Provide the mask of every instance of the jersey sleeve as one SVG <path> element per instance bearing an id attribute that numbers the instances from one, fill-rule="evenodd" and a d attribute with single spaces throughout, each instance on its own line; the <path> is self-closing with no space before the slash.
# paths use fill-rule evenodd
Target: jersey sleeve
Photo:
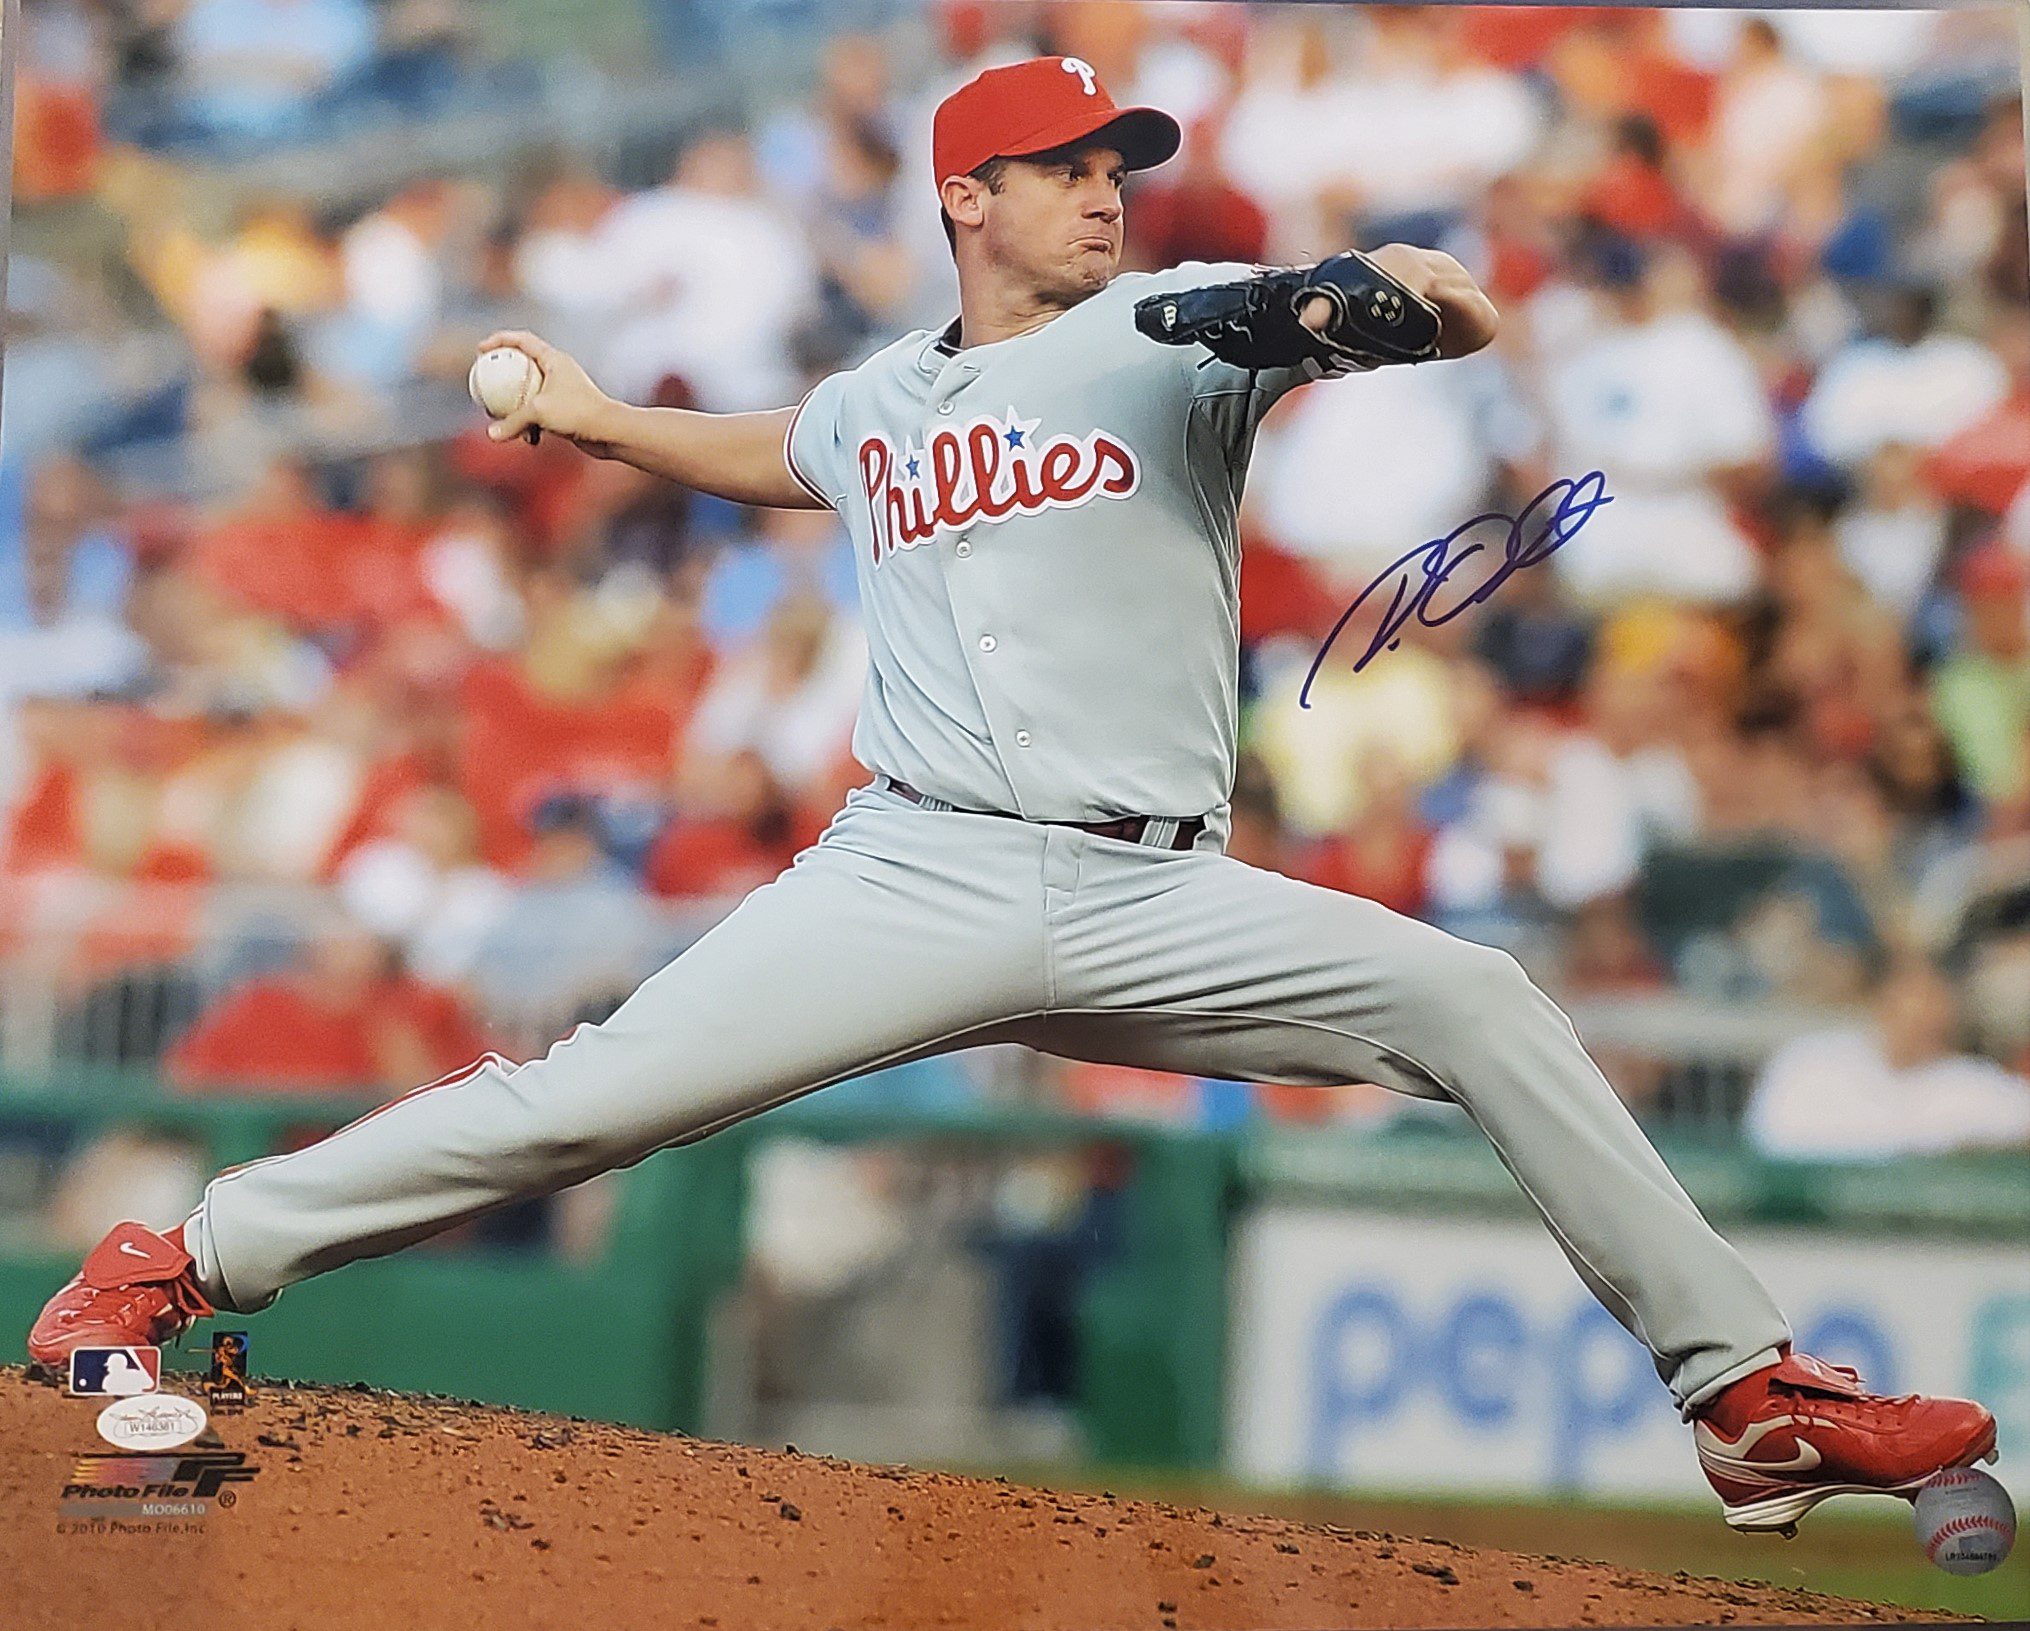
<path id="1" fill-rule="evenodd" d="M 846 454 L 840 416 L 850 371 L 828 375 L 807 393 L 792 416 L 784 438 L 784 460 L 792 476 L 815 500 L 836 511 L 843 501 L 849 484 Z"/>

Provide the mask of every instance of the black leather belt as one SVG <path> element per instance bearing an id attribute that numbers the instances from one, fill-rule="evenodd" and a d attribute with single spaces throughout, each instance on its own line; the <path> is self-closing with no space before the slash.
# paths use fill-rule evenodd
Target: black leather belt
<path id="1" fill-rule="evenodd" d="M 1129 816 L 1101 822 L 1044 821 L 1039 824 L 1070 826 L 1096 835 L 1140 844 L 1152 822 L 1162 819 L 1144 816 Z M 1169 843 L 1161 847 L 1173 850 L 1191 849 L 1196 839 L 1206 828 L 1204 817 L 1176 818 L 1176 833 Z M 883 773 L 880 783 L 913 803 L 921 805 L 928 801 L 928 796 L 908 784 Z M 959 812 L 997 816 L 1018 820 L 1028 820 L 1010 811 L 977 811 L 954 806 Z"/>

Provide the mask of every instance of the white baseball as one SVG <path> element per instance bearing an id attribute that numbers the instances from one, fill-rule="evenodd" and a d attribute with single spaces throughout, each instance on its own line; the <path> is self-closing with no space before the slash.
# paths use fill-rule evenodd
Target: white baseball
<path id="1" fill-rule="evenodd" d="M 1945 1469 L 1932 1477 L 1915 1495 L 1915 1533 L 1929 1560 L 1951 1574 L 1967 1576 L 1984 1574 L 2000 1566 L 2009 1556 L 2015 1537 L 2015 1512 L 2008 1492 L 1992 1475 L 1971 1466 Z"/>
<path id="2" fill-rule="evenodd" d="M 514 347 L 498 347 L 479 354 L 468 375 L 468 389 L 472 399 L 494 419 L 503 418 L 517 410 L 541 384 L 541 373 L 533 359 L 526 353 Z"/>

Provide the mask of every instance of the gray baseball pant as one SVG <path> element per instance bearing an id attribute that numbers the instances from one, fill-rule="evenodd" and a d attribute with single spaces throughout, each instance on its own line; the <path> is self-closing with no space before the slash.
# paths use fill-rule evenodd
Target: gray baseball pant
<path id="1" fill-rule="evenodd" d="M 492 1055 L 461 1074 L 410 1093 L 313 1145 L 220 1174 L 185 1231 L 207 1293 L 222 1310 L 258 1311 L 289 1285 L 355 1260 L 391 1253 L 512 1200 L 552 1192 L 869 1070 L 979 1044 L 1015 1041 L 1067 1057 L 1271 1084 L 1375 1083 L 1421 1098 L 1457 1101 L 1487 1137 L 1587 1286 L 1652 1355 L 1659 1373 L 1687 1413 L 1734 1378 L 1773 1361 L 1790 1328 L 1744 1260 L 1707 1225 L 1580 1043 L 1569 1021 L 1509 957 L 1369 902 L 1229 859 L 1217 823 L 1192 850 L 1170 851 L 1061 827 L 915 805 L 878 785 L 853 791 L 818 843 L 639 988 L 604 1023 L 580 1027 L 538 1059 L 517 1065 Z"/>

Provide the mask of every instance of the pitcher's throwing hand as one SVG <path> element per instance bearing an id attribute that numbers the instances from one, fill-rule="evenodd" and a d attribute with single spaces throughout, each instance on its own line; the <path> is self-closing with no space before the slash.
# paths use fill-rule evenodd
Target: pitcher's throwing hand
<path id="1" fill-rule="evenodd" d="M 539 370 L 535 388 L 516 409 L 493 421 L 487 429 L 491 440 L 506 442 L 531 430 L 548 431 L 572 441 L 586 452 L 603 458 L 612 455 L 611 443 L 601 438 L 602 418 L 616 403 L 594 384 L 581 365 L 567 353 L 527 331 L 510 330 L 493 332 L 477 347 L 480 356 L 499 348 L 511 348 L 527 355 Z"/>

